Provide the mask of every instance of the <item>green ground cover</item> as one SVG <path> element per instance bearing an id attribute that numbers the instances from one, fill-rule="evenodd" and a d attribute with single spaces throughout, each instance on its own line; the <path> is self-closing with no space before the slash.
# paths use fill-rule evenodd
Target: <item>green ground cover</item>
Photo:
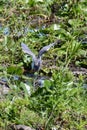
<path id="1" fill-rule="evenodd" d="M 6 87 L 7 84 L 10 90 L 7 94 L 2 94 L 0 89 L 0 128 L 7 130 L 10 129 L 9 126 L 15 124 L 21 124 L 42 130 L 53 130 L 54 128 L 57 130 L 87 130 L 87 8 L 87 4 L 86 0 L 75 0 L 71 1 L 65 0 L 66 1 L 58 0 L 45 0 L 47 1 L 39 0 L 24 0 L 26 1 L 18 0 L 12 0 L 10 1 L 6 0 L 2 0 L 0 3 L 1 6 L 0 11 L 0 73 L 0 87 Z M 62 41 L 57 45 L 49 50 L 43 57 L 43 61 L 41 70 L 37 74 L 38 77 L 49 77 L 44 82 L 43 87 L 34 86 L 34 78 L 28 76 L 31 72 L 31 67 L 32 58 L 22 52 L 21 45 L 22 42 L 26 43 L 29 48 L 37 55 L 37 53 L 42 47 L 47 45 L 57 40 L 58 38 Z M 26 85 L 30 88 L 30 92 L 26 89 Z M 48 79 L 51 78 L 51 80 Z"/>

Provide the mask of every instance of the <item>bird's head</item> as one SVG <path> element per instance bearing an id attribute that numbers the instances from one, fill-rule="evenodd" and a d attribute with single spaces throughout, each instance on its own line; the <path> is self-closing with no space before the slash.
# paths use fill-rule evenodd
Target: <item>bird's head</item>
<path id="1" fill-rule="evenodd" d="M 40 59 L 37 58 L 33 60 L 32 63 L 32 70 L 36 71 L 40 70 L 41 64 L 41 59 L 39 58 Z"/>

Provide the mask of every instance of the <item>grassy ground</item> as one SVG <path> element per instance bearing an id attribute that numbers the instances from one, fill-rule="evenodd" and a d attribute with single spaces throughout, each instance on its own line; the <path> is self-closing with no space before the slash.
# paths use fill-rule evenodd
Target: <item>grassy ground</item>
<path id="1" fill-rule="evenodd" d="M 86 8 L 87 4 L 86 0 L 72 1 L 61 1 L 51 0 L 44 2 L 40 0 L 22 1 L 23 0 L 11 1 L 5 0 L 1 1 L 1 5 L 0 12 L 1 16 L 0 21 L 0 127 L 7 130 L 10 125 L 16 124 L 20 124 L 25 125 L 42 130 L 86 130 L 87 128 L 87 26 L 87 10 Z M 57 40 L 57 39 L 61 39 L 61 43 L 52 48 L 43 56 L 43 60 L 42 67 L 37 77 L 48 77 L 44 82 L 44 87 L 34 87 L 34 78 L 26 76 L 30 74 L 31 58 L 27 55 L 22 52 L 20 44 L 23 42 L 27 44 L 32 51 L 36 54 L 42 47 L 51 43 Z M 1 88 L 5 88 L 11 89 L 5 95 L 1 90 Z M 25 86 L 28 86 L 30 90 L 28 91 Z M 50 77 L 51 74 L 51 80 L 48 80 Z"/>

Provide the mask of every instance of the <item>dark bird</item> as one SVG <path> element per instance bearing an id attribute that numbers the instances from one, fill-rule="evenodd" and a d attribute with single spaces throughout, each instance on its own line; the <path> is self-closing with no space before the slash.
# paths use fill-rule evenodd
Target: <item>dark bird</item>
<path id="1" fill-rule="evenodd" d="M 31 56 L 32 58 L 32 70 L 36 71 L 40 70 L 40 69 L 42 62 L 41 58 L 43 54 L 49 50 L 50 48 L 59 43 L 60 43 L 60 40 L 57 40 L 57 41 L 48 45 L 44 47 L 39 51 L 38 56 L 37 56 L 30 50 L 26 44 L 22 43 L 21 44 L 21 45 L 23 52 Z"/>

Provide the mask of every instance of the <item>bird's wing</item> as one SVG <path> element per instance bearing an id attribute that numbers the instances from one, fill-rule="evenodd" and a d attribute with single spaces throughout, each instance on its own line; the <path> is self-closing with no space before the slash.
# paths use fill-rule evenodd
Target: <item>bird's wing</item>
<path id="1" fill-rule="evenodd" d="M 35 54 L 30 50 L 26 44 L 22 43 L 21 42 L 21 47 L 24 53 L 28 54 L 29 55 L 34 59 L 36 58 Z"/>
<path id="2" fill-rule="evenodd" d="M 52 47 L 57 44 L 60 43 L 60 40 L 57 40 L 57 41 L 46 46 L 41 49 L 38 54 L 38 57 L 40 57 Z"/>

